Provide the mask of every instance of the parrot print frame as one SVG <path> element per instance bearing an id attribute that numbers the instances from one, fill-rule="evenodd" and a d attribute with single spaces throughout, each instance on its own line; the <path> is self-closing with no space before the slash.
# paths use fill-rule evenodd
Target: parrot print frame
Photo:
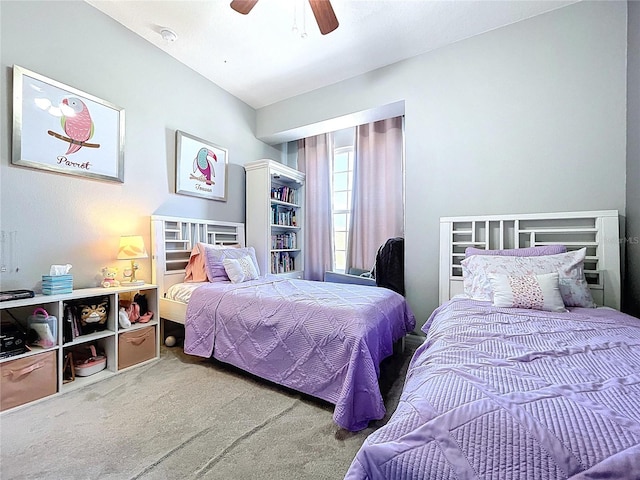
<path id="1" fill-rule="evenodd" d="M 221 201 L 227 201 L 227 179 L 228 153 L 227 149 L 221 147 L 194 136 L 178 130 L 176 134 L 176 193 Z"/>
<path id="2" fill-rule="evenodd" d="M 48 78 L 19 66 L 13 65 L 13 129 L 12 164 L 101 180 L 124 183 L 124 146 L 125 118 L 123 109 L 87 93 Z"/>

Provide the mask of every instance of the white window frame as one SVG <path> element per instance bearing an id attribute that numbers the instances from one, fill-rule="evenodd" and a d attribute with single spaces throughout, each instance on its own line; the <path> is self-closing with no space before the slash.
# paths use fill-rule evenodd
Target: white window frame
<path id="1" fill-rule="evenodd" d="M 349 234 L 350 220 L 352 212 L 351 196 L 353 189 L 353 178 L 354 158 L 355 150 L 353 146 L 347 146 L 334 149 L 331 167 L 331 205 L 332 210 L 331 214 L 332 220 L 332 234 L 334 241 L 333 251 L 334 257 L 333 271 L 342 273 L 346 273 L 346 263 L 347 249 L 349 238 Z M 346 153 L 349 155 L 349 170 L 346 171 L 350 174 L 347 184 L 348 209 L 335 210 L 334 197 L 336 192 L 334 188 L 335 184 L 334 180 L 335 176 L 335 159 L 337 156 Z M 343 230 L 336 230 L 334 219 L 336 214 L 346 214 L 345 242 L 345 246 L 344 250 L 338 249 L 335 240 L 337 232 L 342 232 Z M 344 252 L 345 264 L 339 266 L 337 263 L 338 252 Z M 341 193 L 346 190 L 340 190 Z"/>

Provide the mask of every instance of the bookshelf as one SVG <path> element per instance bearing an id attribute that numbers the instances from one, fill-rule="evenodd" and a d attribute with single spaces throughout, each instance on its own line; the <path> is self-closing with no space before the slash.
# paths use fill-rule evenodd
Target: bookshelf
<path id="1" fill-rule="evenodd" d="M 294 278 L 304 278 L 304 190 L 305 174 L 273 160 L 260 160 L 245 165 L 246 175 L 246 244 L 255 248 L 261 275 L 269 273 Z"/>
<path id="2" fill-rule="evenodd" d="M 112 376 L 130 367 L 146 364 L 159 358 L 160 348 L 158 294 L 157 285 L 145 284 L 143 285 L 106 288 L 101 287 L 78 289 L 66 294 L 44 295 L 40 294 L 30 298 L 0 302 L 0 314 L 3 326 L 17 323 L 26 330 L 28 317 L 38 308 L 42 308 L 56 321 L 55 345 L 46 347 L 30 346 L 30 351 L 0 358 L 0 370 L 2 374 L 2 387 L 0 391 L 0 409 L 3 413 L 43 398 L 70 391 Z M 106 300 L 109 304 L 105 328 L 85 334 L 82 330 L 75 331 L 68 324 L 68 319 L 65 315 L 66 306 L 74 302 L 96 305 Z M 67 354 L 93 344 L 106 356 L 106 367 L 97 373 L 87 376 L 76 376 L 72 382 L 67 380 Z M 121 328 L 118 321 L 119 300 L 132 300 L 136 293 L 144 294 L 148 303 L 148 309 L 155 313 L 148 323 L 136 323 L 128 328 Z M 136 362 L 125 367 L 122 359 L 134 356 Z"/>

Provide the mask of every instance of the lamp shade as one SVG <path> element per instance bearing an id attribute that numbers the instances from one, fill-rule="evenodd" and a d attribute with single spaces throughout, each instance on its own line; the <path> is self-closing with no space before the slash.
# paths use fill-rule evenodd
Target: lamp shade
<path id="1" fill-rule="evenodd" d="M 144 258 L 148 258 L 148 256 L 142 236 L 136 235 L 129 235 L 120 237 L 120 243 L 117 258 L 119 260 L 127 260 Z"/>

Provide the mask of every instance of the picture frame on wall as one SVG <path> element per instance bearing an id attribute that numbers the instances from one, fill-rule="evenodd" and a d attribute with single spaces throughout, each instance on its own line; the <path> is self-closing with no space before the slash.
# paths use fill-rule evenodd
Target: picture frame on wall
<path id="1" fill-rule="evenodd" d="M 124 183 L 124 149 L 125 115 L 124 109 L 97 97 L 14 64 L 13 69 L 13 129 L 12 164 L 41 170 L 101 180 Z"/>
<path id="2" fill-rule="evenodd" d="M 205 140 L 178 130 L 176 134 L 176 193 L 220 201 L 227 201 L 228 160 L 228 150 Z"/>

